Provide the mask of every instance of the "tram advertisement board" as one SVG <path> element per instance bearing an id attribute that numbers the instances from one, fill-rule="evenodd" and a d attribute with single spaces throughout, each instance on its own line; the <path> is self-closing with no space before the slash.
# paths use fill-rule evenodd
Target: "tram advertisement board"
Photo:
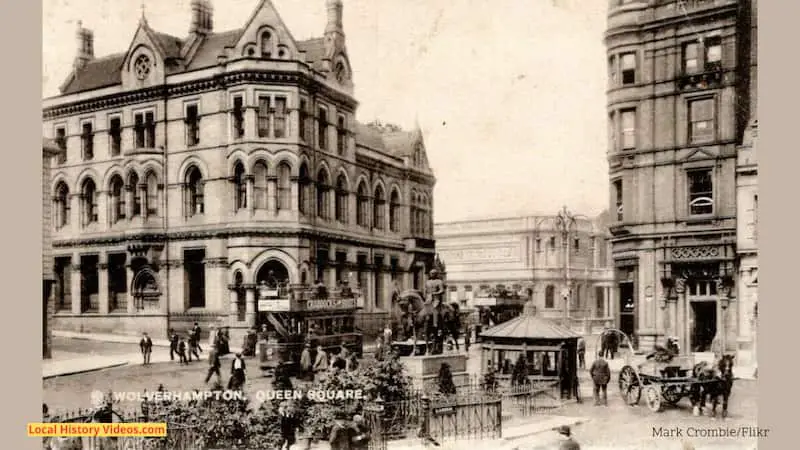
<path id="1" fill-rule="evenodd" d="M 290 299 L 267 299 L 261 298 L 258 302 L 258 310 L 263 312 L 280 311 L 278 312 L 290 311 Z"/>
<path id="2" fill-rule="evenodd" d="M 355 298 L 331 298 L 329 299 L 311 299 L 307 300 L 306 307 L 307 310 L 318 310 L 341 309 L 351 309 L 356 307 L 356 302 Z"/>

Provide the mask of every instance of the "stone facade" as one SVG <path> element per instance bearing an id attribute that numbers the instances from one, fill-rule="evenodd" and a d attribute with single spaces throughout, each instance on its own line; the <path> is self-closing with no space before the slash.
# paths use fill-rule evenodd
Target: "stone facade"
<path id="1" fill-rule="evenodd" d="M 731 0 L 699 1 L 614 1 L 610 2 L 605 40 L 609 65 L 608 105 L 611 224 L 613 255 L 618 293 L 623 303 L 630 304 L 619 327 L 636 335 L 641 346 L 647 349 L 666 334 L 678 337 L 682 348 L 692 351 L 731 350 L 736 347 L 742 304 L 736 293 L 737 171 L 737 145 L 741 143 L 750 115 L 752 101 L 750 64 L 756 53 L 750 29 L 752 2 Z"/>
<path id="2" fill-rule="evenodd" d="M 42 251 L 42 273 L 43 287 L 42 307 L 43 319 L 42 328 L 43 358 L 47 359 L 52 357 L 51 347 L 52 337 L 51 326 L 52 322 L 53 306 L 52 288 L 54 280 L 52 253 L 52 229 L 50 182 L 50 171 L 53 158 L 60 153 L 61 149 L 51 140 L 43 138 L 42 153 Z"/>
<path id="3" fill-rule="evenodd" d="M 92 33 L 79 25 L 76 67 L 62 87 L 62 94 L 44 101 L 43 132 L 66 145 L 66 158 L 57 160 L 47 189 L 53 194 L 56 327 L 68 330 L 164 335 L 170 327 L 186 329 L 195 321 L 246 328 L 257 321 L 256 285 L 272 274 L 291 284 L 313 284 L 317 279 L 330 286 L 353 276 L 366 314 L 386 312 L 392 287 L 421 287 L 434 256 L 432 229 L 434 175 L 427 160 L 421 131 L 357 122 L 351 67 L 345 46 L 341 0 L 327 0 L 328 23 L 323 37 L 301 41 L 294 39 L 270 1 L 261 1 L 242 29 L 214 33 L 210 0 L 193 0 L 189 37 L 179 38 L 154 31 L 143 16 L 128 51 L 95 59 Z"/>
<path id="4" fill-rule="evenodd" d="M 558 215 L 540 216 L 523 216 L 504 218 L 470 220 L 436 224 L 434 228 L 439 256 L 447 265 L 448 298 L 468 308 L 475 308 L 478 299 L 488 296 L 492 289 L 506 292 L 507 296 L 522 300 L 533 299 L 540 316 L 550 318 L 591 319 L 601 324 L 616 321 L 614 313 L 617 309 L 610 256 L 610 247 L 607 223 L 608 214 L 604 213 L 596 219 L 574 215 L 574 222 L 567 222 L 568 234 Z M 561 296 L 567 285 L 570 289 L 566 297 Z"/>

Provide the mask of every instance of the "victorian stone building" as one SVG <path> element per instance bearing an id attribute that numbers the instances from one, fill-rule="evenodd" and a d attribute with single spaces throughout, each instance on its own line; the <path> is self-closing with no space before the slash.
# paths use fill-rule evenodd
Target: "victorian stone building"
<path id="1" fill-rule="evenodd" d="M 43 200 L 42 217 L 42 278 L 43 282 L 42 289 L 42 327 L 43 359 L 51 358 L 51 339 L 52 335 L 51 328 L 52 323 L 53 303 L 52 288 L 54 281 L 52 250 L 52 233 L 53 229 L 50 188 L 50 171 L 53 158 L 58 156 L 60 149 L 52 140 L 43 137 L 42 148 L 42 196 Z"/>
<path id="2" fill-rule="evenodd" d="M 666 334 L 678 336 L 683 349 L 702 352 L 718 348 L 735 349 L 742 325 L 741 318 L 750 308 L 737 293 L 736 245 L 737 223 L 737 146 L 742 143 L 751 115 L 753 100 L 751 66 L 756 54 L 750 26 L 754 21 L 754 7 L 746 0 L 610 0 L 605 41 L 608 58 L 609 81 L 608 90 L 609 155 L 612 216 L 612 244 L 618 294 L 622 304 L 631 302 L 630 323 L 626 330 L 634 333 L 642 347 L 650 347 Z"/>
<path id="3" fill-rule="evenodd" d="M 448 299 L 468 308 L 482 307 L 514 308 L 532 299 L 539 316 L 557 320 L 568 319 L 571 325 L 595 324 L 599 328 L 606 324 L 617 323 L 620 318 L 613 282 L 608 229 L 608 212 L 594 218 L 571 214 L 565 209 L 557 214 L 478 219 L 439 223 L 434 226 L 438 254 L 447 265 Z"/>
<path id="4" fill-rule="evenodd" d="M 56 328 L 76 330 L 164 335 L 169 327 L 182 328 L 194 321 L 213 322 L 240 328 L 254 325 L 257 312 L 255 285 L 269 278 L 293 284 L 322 282 L 330 286 L 347 278 L 356 282 L 366 315 L 386 311 L 392 286 L 421 287 L 433 259 L 432 219 L 434 175 L 429 167 L 421 132 L 357 123 L 351 66 L 346 47 L 341 0 L 309 2 L 309 7 L 327 7 L 328 23 L 321 38 L 296 41 L 269 0 L 261 1 L 241 29 L 218 32 L 213 29 L 213 12 L 210 0 L 193 0 L 187 13 L 188 35 L 180 38 L 153 30 L 143 16 L 128 48 L 117 54 L 95 58 L 93 33 L 79 25 L 74 69 L 61 88 L 61 95 L 44 100 L 43 131 L 65 151 L 54 159 L 48 188 L 52 196 Z"/>

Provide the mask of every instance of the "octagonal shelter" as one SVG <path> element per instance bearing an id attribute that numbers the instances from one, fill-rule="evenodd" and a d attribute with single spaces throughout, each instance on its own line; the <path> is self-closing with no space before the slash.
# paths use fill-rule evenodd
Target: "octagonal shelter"
<path id="1" fill-rule="evenodd" d="M 495 370 L 497 380 L 510 382 L 514 366 L 520 355 L 524 355 L 527 369 L 528 379 L 535 383 L 559 382 L 563 396 L 570 399 L 573 393 L 571 387 L 577 373 L 577 346 L 580 335 L 553 321 L 536 316 L 536 307 L 529 301 L 525 306 L 522 315 L 482 332 L 482 373 L 486 373 L 490 366 Z"/>

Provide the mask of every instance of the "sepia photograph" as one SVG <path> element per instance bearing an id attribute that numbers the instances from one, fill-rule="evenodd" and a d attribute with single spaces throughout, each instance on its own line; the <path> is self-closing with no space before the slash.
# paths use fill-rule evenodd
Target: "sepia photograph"
<path id="1" fill-rule="evenodd" d="M 773 431 L 759 424 L 758 339 L 758 2 L 754 0 L 42 0 L 42 418 L 26 430 L 48 450 L 175 450 L 626 449 L 753 449 Z"/>

